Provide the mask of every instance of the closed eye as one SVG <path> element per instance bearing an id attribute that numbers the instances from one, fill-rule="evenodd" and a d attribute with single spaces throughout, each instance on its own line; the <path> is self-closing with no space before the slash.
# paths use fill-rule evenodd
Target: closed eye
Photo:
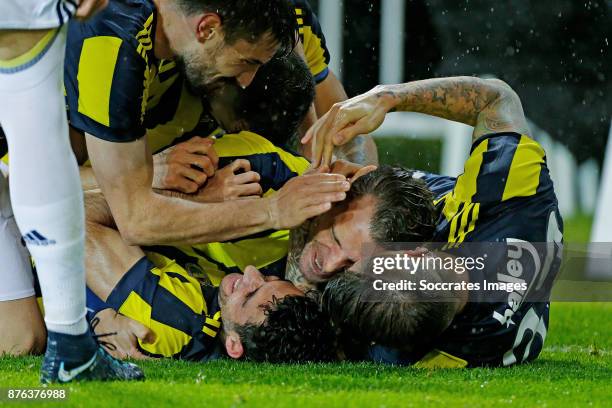
<path id="1" fill-rule="evenodd" d="M 331 229 L 332 236 L 337 245 L 342 249 L 342 246 L 336 234 L 335 229 L 335 224 L 332 224 Z"/>
<path id="2" fill-rule="evenodd" d="M 257 292 L 262 287 L 260 286 L 255 290 L 251 292 L 245 296 L 245 300 L 243 302 L 242 307 L 245 307 L 247 303 Z"/>
<path id="3" fill-rule="evenodd" d="M 250 65 L 259 66 L 264 65 L 264 63 L 263 62 L 256 59 L 244 59 L 243 58 L 242 63 Z"/>

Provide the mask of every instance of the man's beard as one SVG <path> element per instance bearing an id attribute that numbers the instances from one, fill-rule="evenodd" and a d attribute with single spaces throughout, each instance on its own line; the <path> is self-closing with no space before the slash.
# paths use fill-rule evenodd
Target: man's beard
<path id="1" fill-rule="evenodd" d="M 176 61 L 179 70 L 185 79 L 185 83 L 188 90 L 193 94 L 199 96 L 205 95 L 212 89 L 213 89 L 220 80 L 219 75 L 215 68 L 214 62 L 221 53 L 222 46 L 210 49 L 207 55 L 203 56 L 200 44 L 187 48 L 178 54 Z"/>
<path id="2" fill-rule="evenodd" d="M 185 81 L 185 84 L 189 92 L 195 95 L 201 96 L 207 94 L 211 83 L 210 76 L 207 69 L 200 66 L 192 61 L 188 61 L 182 57 L 176 59 L 177 66 Z"/>
<path id="3" fill-rule="evenodd" d="M 289 245 L 285 278 L 295 284 L 299 288 L 303 290 L 309 290 L 314 289 L 316 285 L 306 280 L 300 268 L 300 260 L 305 246 L 311 238 L 310 229 L 311 225 L 311 221 L 306 221 L 303 225 L 295 229 L 291 230 L 290 234 Z"/>

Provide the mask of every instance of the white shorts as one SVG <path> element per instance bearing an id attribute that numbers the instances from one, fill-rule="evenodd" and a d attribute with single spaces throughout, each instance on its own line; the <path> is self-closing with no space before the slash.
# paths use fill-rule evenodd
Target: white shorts
<path id="1" fill-rule="evenodd" d="M 77 0 L 0 0 L 0 30 L 6 29 L 27 30 L 57 28 L 66 23 L 75 12 L 77 7 Z"/>
<path id="2" fill-rule="evenodd" d="M 1 173 L 0 176 L 0 301 L 15 300 L 33 296 L 35 295 L 34 286 L 34 281 L 29 254 L 27 250 L 22 243 L 21 236 L 13 216 L 10 204 L 8 186 L 8 182 Z"/>

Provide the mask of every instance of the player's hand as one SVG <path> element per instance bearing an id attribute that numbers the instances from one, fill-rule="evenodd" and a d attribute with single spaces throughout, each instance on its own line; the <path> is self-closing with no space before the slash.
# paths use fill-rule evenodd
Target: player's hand
<path id="1" fill-rule="evenodd" d="M 131 358 L 139 360 L 154 359 L 143 354 L 138 348 L 138 342 L 139 338 L 144 344 L 151 344 L 155 342 L 156 337 L 153 331 L 138 322 L 118 313 L 114 310 L 109 308 L 101 311 L 95 315 L 100 320 L 95 326 L 94 331 L 96 335 L 101 335 L 108 334 L 110 335 L 99 337 L 100 341 L 108 344 L 105 348 L 113 357 L 121 359 Z"/>
<path id="2" fill-rule="evenodd" d="M 355 163 L 350 162 L 346 160 L 340 159 L 335 161 L 331 165 L 331 169 L 329 173 L 340 174 L 346 177 L 351 184 L 360 177 L 373 171 L 377 169 L 377 166 L 373 165 L 366 165 L 366 166 Z"/>
<path id="3" fill-rule="evenodd" d="M 190 194 L 197 192 L 206 182 L 208 178 L 214 175 L 218 165 L 218 157 L 214 149 L 214 139 L 204 138 L 196 136 L 189 140 L 171 147 L 155 155 L 154 156 L 154 167 L 153 188 L 165 190 L 175 190 L 183 193 Z"/>
<path id="4" fill-rule="evenodd" d="M 75 17 L 80 20 L 84 20 L 89 18 L 98 12 L 104 9 L 108 4 L 108 0 L 79 0 L 79 5 L 76 12 Z"/>
<path id="5" fill-rule="evenodd" d="M 338 174 L 316 173 L 296 177 L 290 180 L 275 194 L 269 197 L 270 201 L 270 215 L 274 223 L 274 229 L 288 229 L 297 227 L 310 218 L 320 215 L 331 209 L 333 203 L 346 199 L 346 193 L 350 188 L 350 184 L 344 176 Z"/>
<path id="6" fill-rule="evenodd" d="M 207 184 L 197 193 L 198 201 L 207 202 L 220 202 L 244 198 L 253 198 L 260 197 L 263 193 L 261 185 L 259 184 L 260 176 L 259 174 L 251 170 L 251 166 L 249 161 L 244 159 L 239 159 L 226 166 L 216 172 L 213 177 L 209 178 Z"/>
<path id="7" fill-rule="evenodd" d="M 393 107 L 395 99 L 386 91 L 384 86 L 379 86 L 366 93 L 345 101 L 337 103 L 310 128 L 302 140 L 302 144 L 311 143 L 312 149 L 311 161 L 314 167 L 331 164 L 334 147 L 342 145 L 359 135 L 367 134 L 375 130 L 383 123 L 385 116 Z"/>

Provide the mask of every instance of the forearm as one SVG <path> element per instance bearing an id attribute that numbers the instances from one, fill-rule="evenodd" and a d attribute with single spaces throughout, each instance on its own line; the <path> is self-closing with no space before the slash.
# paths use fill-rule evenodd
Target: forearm
<path id="1" fill-rule="evenodd" d="M 475 136 L 487 133 L 512 129 L 518 131 L 526 131 L 527 126 L 519 99 L 515 92 L 505 83 L 495 79 L 485 80 L 473 77 L 451 77 L 425 80 L 396 85 L 382 86 L 375 89 L 379 97 L 384 99 L 390 110 L 419 112 L 463 123 L 475 127 Z"/>
<path id="2" fill-rule="evenodd" d="M 117 224 L 125 239 L 132 245 L 146 246 L 151 245 L 188 245 L 201 243 L 220 242 L 238 238 L 274 228 L 274 224 L 269 207 L 270 203 L 268 198 L 230 201 L 221 203 L 198 203 L 179 198 L 159 194 L 150 189 L 148 193 L 142 192 L 127 199 L 128 205 L 121 205 L 113 211 L 117 215 Z"/>
<path id="3" fill-rule="evenodd" d="M 167 190 L 163 189 L 153 188 L 153 191 L 158 194 L 162 195 L 166 197 L 176 198 L 190 201 L 195 202 L 203 202 L 200 200 L 198 200 L 197 196 L 193 194 L 188 194 L 173 190 Z"/>
<path id="4" fill-rule="evenodd" d="M 376 88 L 379 92 L 380 97 L 386 98 L 392 110 L 397 111 L 406 111 L 423 113 L 475 126 L 479 115 L 487 106 L 500 96 L 500 88 L 494 83 L 474 77 L 451 77 L 416 81 L 403 84 L 383 86 Z"/>
<path id="5" fill-rule="evenodd" d="M 121 235 L 129 245 L 177 245 L 225 241 L 275 228 L 277 219 L 278 207 L 273 197 L 257 199 L 231 201 L 220 203 L 196 203 L 182 198 L 168 197 L 157 193 L 152 189 L 153 163 L 144 138 L 127 143 L 119 144 L 98 139 L 87 134 L 87 143 L 95 173 Z"/>

